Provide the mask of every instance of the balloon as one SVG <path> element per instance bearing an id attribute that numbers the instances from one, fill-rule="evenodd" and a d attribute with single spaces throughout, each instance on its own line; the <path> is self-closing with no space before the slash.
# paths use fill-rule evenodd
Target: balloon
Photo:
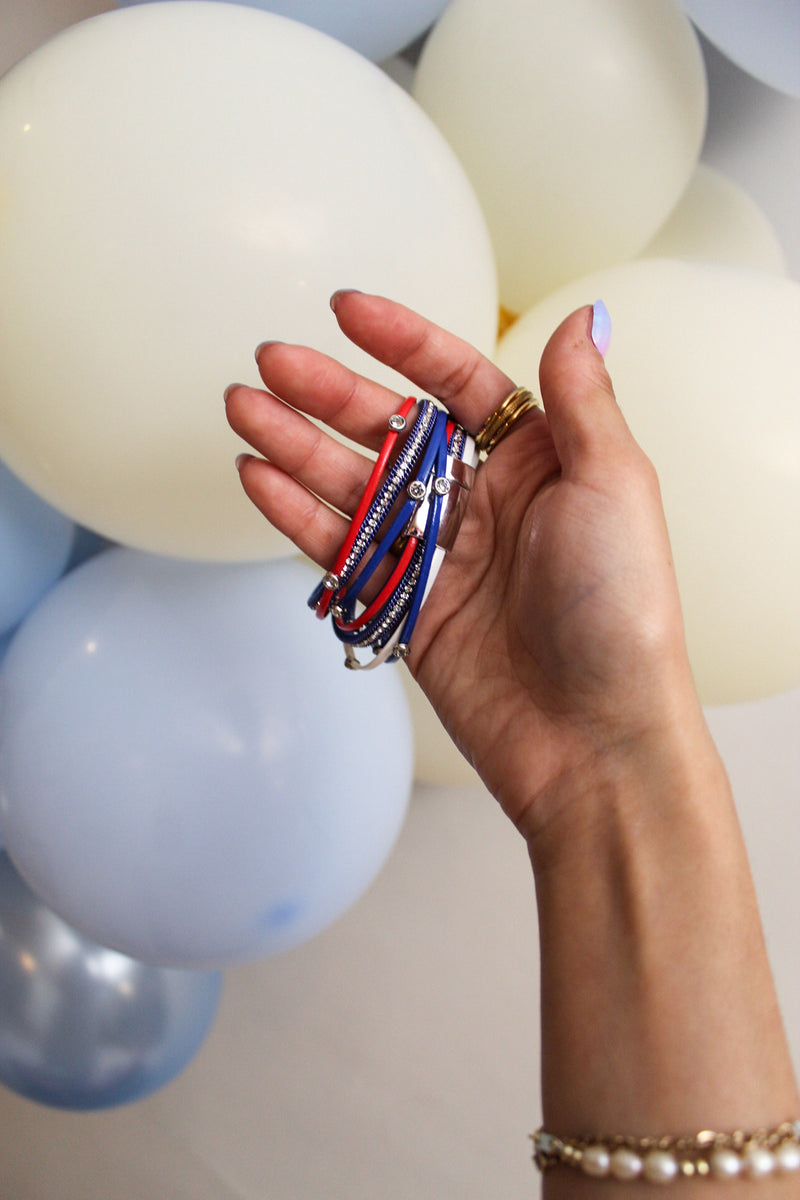
<path id="1" fill-rule="evenodd" d="M 21 873 L 43 901 L 88 937 L 143 961 L 172 966 L 211 966 L 271 954 L 307 939 L 337 918 L 365 891 L 384 863 L 401 828 L 411 787 L 412 753 L 410 721 L 397 668 L 385 667 L 366 677 L 345 670 L 340 645 L 305 606 L 319 573 L 292 559 L 243 566 L 185 563 L 115 547 L 66 575 L 18 631 L 0 672 L 0 791 L 4 844 Z"/>
<path id="2" fill-rule="evenodd" d="M 772 87 L 800 98 L 800 7 L 795 0 L 683 0 L 683 7 L 696 25 L 717 48 L 745 71 Z"/>
<path id="3" fill-rule="evenodd" d="M 564 282 L 636 254 L 659 228 L 685 188 L 699 156 L 706 116 L 706 85 L 702 57 L 693 28 L 673 0 L 565 0 L 550 4 L 518 0 L 454 0 L 435 26 L 421 53 L 413 94 L 446 135 L 466 169 L 484 209 L 497 256 L 502 305 L 518 314 Z"/>
<path id="4" fill-rule="evenodd" d="M 659 474 L 685 616 L 690 657 L 703 701 L 709 704 L 738 702 L 782 691 L 800 682 L 800 624 L 797 619 L 797 599 L 800 594 L 800 540 L 797 535 L 800 506 L 800 284 L 771 274 L 709 263 L 644 259 L 607 270 L 567 286 L 522 317 L 501 340 L 496 358 L 501 368 L 523 383 L 536 379 L 540 354 L 553 328 L 570 311 L 601 296 L 612 315 L 613 332 L 607 360 L 619 402 L 636 438 L 655 464 Z"/>
<path id="5" fill-rule="evenodd" d="M 0 665 L 4 657 L 11 642 L 14 631 L 11 631 L 0 635 Z"/>
<path id="6" fill-rule="evenodd" d="M 713 168 L 699 164 L 684 195 L 667 221 L 642 253 L 641 257 L 680 257 L 705 259 L 774 272 L 786 275 L 786 262 L 778 236 L 764 213 L 743 189 Z"/>
<path id="7" fill-rule="evenodd" d="M 335 40 L 288 19 L 241 5 L 184 1 L 120 9 L 73 26 L 21 62 L 0 83 L 0 278 L 0 454 L 30 487 L 81 524 L 119 543 L 173 556 L 222 561 L 251 560 L 289 551 L 290 544 L 264 521 L 243 494 L 232 462 L 243 446 L 226 425 L 220 396 L 235 379 L 259 383 L 252 352 L 265 337 L 310 343 L 372 373 L 375 364 L 341 335 L 327 303 L 333 290 L 346 285 L 391 294 L 493 353 L 497 312 L 495 268 L 486 226 L 473 192 L 450 148 L 415 102 L 375 66 Z M 398 385 L 397 373 L 385 369 L 378 377 Z"/>
<path id="8" fill-rule="evenodd" d="M 219 972 L 191 972 L 147 966 L 87 940 L 47 909 L 24 884 L 6 854 L 0 854 L 0 1082 L 15 1092 L 46 1105 L 79 1110 L 107 1108 L 139 1099 L 171 1081 L 192 1059 L 208 1034 L 218 1006 L 222 980 Z"/>
<path id="9" fill-rule="evenodd" d="M 0 462 L 0 618 L 0 634 L 11 631 L 65 570 L 75 538 L 75 526 L 70 520 L 35 496 L 4 464 Z"/>
<path id="10" fill-rule="evenodd" d="M 288 17 L 319 30 L 339 40 L 373 61 L 380 61 L 400 51 L 430 27 L 445 7 L 447 0 L 382 0 L 377 6 L 373 0 L 265 0 L 233 0 L 234 3 L 246 4 Z M 117 0 L 120 6 L 124 7 L 154 0 Z"/>
<path id="11" fill-rule="evenodd" d="M 114 8 L 113 0 L 37 0 L 36 3 L 8 3 L 3 5 L 0 17 L 2 24 L 2 39 L 0 43 L 0 76 L 18 61 L 55 34 L 74 23 Z"/>

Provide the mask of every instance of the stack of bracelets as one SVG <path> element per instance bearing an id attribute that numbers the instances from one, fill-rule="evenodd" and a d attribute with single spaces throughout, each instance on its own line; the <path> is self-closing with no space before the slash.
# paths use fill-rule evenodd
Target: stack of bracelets
<path id="1" fill-rule="evenodd" d="M 367 669 L 406 657 L 413 629 L 447 551 L 452 547 L 464 513 L 479 459 L 474 439 L 432 400 L 409 398 L 389 420 L 389 430 L 335 563 L 309 598 L 309 605 L 321 619 L 330 614 L 334 632 L 345 647 L 345 665 L 351 669 Z M 390 575 L 370 602 L 361 600 L 365 590 L 383 565 Z M 374 658 L 360 662 L 355 650 L 370 647 Z"/>

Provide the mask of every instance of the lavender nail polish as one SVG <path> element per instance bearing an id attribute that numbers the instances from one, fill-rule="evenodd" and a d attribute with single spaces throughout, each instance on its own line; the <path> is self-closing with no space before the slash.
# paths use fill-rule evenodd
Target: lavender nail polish
<path id="1" fill-rule="evenodd" d="M 602 300 L 598 300 L 593 307 L 593 313 L 591 335 L 593 343 L 600 354 L 605 357 L 610 344 L 611 334 L 611 318 L 608 310 Z"/>

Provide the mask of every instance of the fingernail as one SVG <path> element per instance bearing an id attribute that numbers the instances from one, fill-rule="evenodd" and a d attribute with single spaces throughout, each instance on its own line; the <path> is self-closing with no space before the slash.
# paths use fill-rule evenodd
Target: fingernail
<path id="1" fill-rule="evenodd" d="M 280 340 L 266 340 L 258 345 L 255 351 L 255 358 L 257 362 L 262 350 L 270 346 L 283 344 Z"/>
<path id="2" fill-rule="evenodd" d="M 346 288 L 344 289 L 339 289 L 333 293 L 330 299 L 330 307 L 335 312 L 339 300 L 342 296 L 350 294 L 361 294 L 358 289 Z"/>
<path id="3" fill-rule="evenodd" d="M 242 453 L 237 456 L 235 460 L 235 464 L 237 471 L 241 471 L 244 463 L 252 456 L 246 453 Z"/>
<path id="4" fill-rule="evenodd" d="M 241 383 L 235 382 L 227 386 L 224 392 L 224 401 L 227 403 L 229 396 L 236 388 L 247 386 Z"/>
<path id="5" fill-rule="evenodd" d="M 591 335 L 593 343 L 600 354 L 605 357 L 609 347 L 611 338 L 611 318 L 608 310 L 602 300 L 598 300 L 593 307 Z"/>

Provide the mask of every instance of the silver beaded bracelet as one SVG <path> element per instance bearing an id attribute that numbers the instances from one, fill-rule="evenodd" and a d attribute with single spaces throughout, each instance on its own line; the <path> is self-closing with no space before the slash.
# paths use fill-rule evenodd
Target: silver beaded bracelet
<path id="1" fill-rule="evenodd" d="M 656 1184 L 664 1184 L 680 1178 L 701 1177 L 722 1180 L 740 1177 L 759 1178 L 800 1171 L 800 1121 L 788 1121 L 772 1129 L 761 1129 L 750 1132 L 741 1130 L 723 1134 L 705 1130 L 693 1136 L 669 1136 L 658 1138 L 606 1137 L 592 1136 L 573 1138 L 556 1136 L 540 1128 L 531 1138 L 534 1147 L 533 1160 L 541 1172 L 561 1164 L 578 1170 L 589 1176 L 623 1181 L 642 1180 Z"/>

